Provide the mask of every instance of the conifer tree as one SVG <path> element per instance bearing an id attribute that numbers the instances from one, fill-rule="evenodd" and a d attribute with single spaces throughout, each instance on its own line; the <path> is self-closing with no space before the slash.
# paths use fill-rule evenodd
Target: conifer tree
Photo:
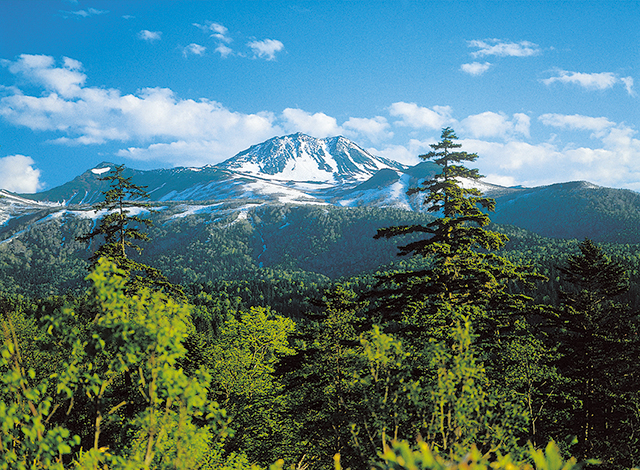
<path id="1" fill-rule="evenodd" d="M 442 170 L 415 188 L 409 190 L 409 194 L 426 193 L 423 202 L 428 211 L 438 216 L 434 221 L 426 225 L 397 226 L 379 230 L 375 238 L 387 238 L 405 235 L 426 235 L 399 248 L 399 255 L 412 255 L 427 258 L 424 269 L 393 273 L 382 278 L 381 285 L 387 287 L 381 293 L 390 299 L 385 306 L 389 313 L 403 312 L 410 315 L 412 310 L 422 318 L 414 318 L 413 322 L 424 322 L 424 316 L 439 312 L 441 326 L 448 330 L 455 322 L 449 312 L 472 306 L 481 308 L 467 309 L 471 315 L 477 316 L 474 326 L 478 333 L 499 327 L 501 313 L 521 309 L 528 296 L 510 294 L 508 287 L 511 281 L 529 282 L 538 277 L 495 253 L 509 240 L 506 236 L 486 228 L 491 221 L 487 212 L 495 210 L 495 201 L 483 195 L 473 184 L 482 177 L 476 169 L 468 169 L 464 163 L 475 161 L 479 155 L 458 150 L 462 144 L 454 143 L 457 137 L 452 128 L 444 128 L 440 142 L 431 145 L 433 150 L 419 158 L 434 161 Z M 491 319 L 485 314 L 489 308 L 492 312 Z M 478 322 L 488 322 L 492 325 L 478 325 Z"/>
<path id="2" fill-rule="evenodd" d="M 150 287 L 183 297 L 184 295 L 181 288 L 169 282 L 165 276 L 157 269 L 133 260 L 129 254 L 132 250 L 139 254 L 143 248 L 134 242 L 141 241 L 149 241 L 149 235 L 138 227 L 152 227 L 152 221 L 134 214 L 132 209 L 148 209 L 151 205 L 143 201 L 149 199 L 149 195 L 146 191 L 147 186 L 140 186 L 133 183 L 131 177 L 124 177 L 124 165 L 116 165 L 107 176 L 98 179 L 111 182 L 110 189 L 104 192 L 104 201 L 97 203 L 94 207 L 95 212 L 106 210 L 105 214 L 100 220 L 99 224 L 90 232 L 77 238 L 80 241 L 89 242 L 98 237 L 104 237 L 104 241 L 91 257 L 90 272 L 94 269 L 100 258 L 106 258 L 127 274 L 129 292 L 134 291 L 142 287 Z"/>
<path id="3" fill-rule="evenodd" d="M 559 267 L 566 285 L 560 294 L 561 306 L 552 322 L 553 327 L 551 341 L 558 346 L 560 357 L 556 364 L 560 372 L 569 381 L 563 389 L 567 399 L 569 427 L 578 439 L 576 456 L 582 458 L 597 458 L 620 467 L 629 467 L 636 464 L 640 455 L 637 444 L 632 437 L 638 425 L 638 413 L 633 412 L 640 402 L 640 368 L 637 363 L 640 352 L 636 314 L 618 300 L 619 296 L 628 290 L 629 280 L 624 267 L 604 254 L 602 250 L 587 238 L 579 245 L 580 253 L 569 257 L 564 265 Z"/>

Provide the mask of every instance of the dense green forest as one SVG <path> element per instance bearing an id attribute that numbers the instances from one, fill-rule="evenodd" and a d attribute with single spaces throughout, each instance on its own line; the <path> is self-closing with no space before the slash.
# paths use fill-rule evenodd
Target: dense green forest
<path id="1" fill-rule="evenodd" d="M 100 220 L 74 219 L 32 226 L 28 233 L 0 246 L 0 311 L 3 327 L 0 392 L 0 469 L 419 469 L 472 468 L 561 470 L 584 465 L 615 469 L 640 466 L 640 340 L 638 328 L 640 250 L 634 245 L 546 238 L 521 228 L 490 223 L 496 201 L 460 184 L 457 178 L 478 179 L 477 171 L 466 167 L 479 156 L 460 151 L 453 130 L 447 128 L 425 158 L 443 169 L 412 191 L 424 195 L 428 213 L 362 208 L 343 210 L 326 206 L 263 205 L 206 219 L 133 215 L 128 209 L 143 207 L 145 192 L 117 167 L 103 179 L 111 185 L 96 208 L 110 210 Z"/>

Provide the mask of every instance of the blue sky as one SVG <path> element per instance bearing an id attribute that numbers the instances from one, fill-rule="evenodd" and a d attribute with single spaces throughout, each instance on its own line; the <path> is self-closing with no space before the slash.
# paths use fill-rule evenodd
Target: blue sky
<path id="1" fill-rule="evenodd" d="M 60 185 L 104 160 L 142 169 L 215 164 L 273 136 L 302 132 L 318 137 L 344 135 L 374 154 L 414 165 L 446 127 L 454 127 L 465 150 L 481 155 L 475 164 L 489 183 L 532 186 L 582 179 L 604 186 L 640 190 L 640 3 L 636 1 L 333 1 L 180 1 L 4 0 L 0 2 L 0 187 L 17 192 L 35 192 Z"/>

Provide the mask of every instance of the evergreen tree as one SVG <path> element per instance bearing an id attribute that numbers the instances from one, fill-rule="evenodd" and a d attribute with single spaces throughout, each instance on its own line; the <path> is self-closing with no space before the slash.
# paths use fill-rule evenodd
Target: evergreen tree
<path id="1" fill-rule="evenodd" d="M 146 186 L 140 186 L 133 183 L 131 177 L 124 177 L 124 165 L 116 165 L 106 176 L 99 179 L 111 182 L 110 189 L 104 192 L 104 201 L 97 203 L 94 207 L 95 212 L 106 211 L 97 227 L 87 234 L 76 238 L 80 241 L 90 242 L 97 237 L 104 236 L 104 242 L 93 254 L 90 258 L 91 264 L 88 270 L 92 271 L 100 258 L 106 258 L 127 274 L 129 291 L 132 292 L 143 287 L 150 287 L 168 292 L 179 297 L 185 297 L 181 288 L 169 282 L 165 276 L 157 269 L 134 260 L 128 255 L 132 250 L 138 253 L 142 252 L 142 247 L 136 244 L 137 241 L 149 241 L 149 235 L 138 227 L 141 226 L 152 227 L 152 221 L 134 214 L 134 209 L 149 209 L 150 204 L 141 201 L 149 199 L 149 195 L 146 191 Z"/>
<path id="2" fill-rule="evenodd" d="M 640 402 L 640 368 L 637 363 L 640 352 L 636 314 L 616 299 L 628 289 L 628 277 L 624 267 L 607 256 L 591 240 L 587 239 L 580 244 L 580 254 L 568 257 L 565 265 L 558 267 L 568 285 L 560 293 L 561 306 L 553 320 L 553 332 L 551 340 L 558 345 L 560 356 L 557 365 L 561 374 L 569 380 L 563 389 L 567 400 L 569 429 L 578 438 L 576 456 L 582 458 L 598 458 L 611 465 L 629 467 L 637 464 L 639 456 L 637 438 L 633 437 L 638 425 L 637 407 Z"/>
<path id="3" fill-rule="evenodd" d="M 458 150 L 462 145 L 454 142 L 457 138 L 452 128 L 444 128 L 440 142 L 431 145 L 432 151 L 419 157 L 425 160 L 433 160 L 442 170 L 417 187 L 409 190 L 409 194 L 426 193 L 423 202 L 429 211 L 440 216 L 427 225 L 396 226 L 379 230 L 375 238 L 387 238 L 408 235 L 427 235 L 398 248 L 400 255 L 412 255 L 427 258 L 426 268 L 419 270 L 392 273 L 382 277 L 380 285 L 385 287 L 379 295 L 389 297 L 384 302 L 387 315 L 401 313 L 412 323 L 423 325 L 428 315 L 433 334 L 439 326 L 448 332 L 456 320 L 451 313 L 472 305 L 483 309 L 468 309 L 470 315 L 484 311 L 473 322 L 477 332 L 482 334 L 498 330 L 507 319 L 501 314 L 521 310 L 529 297 L 509 293 L 509 283 L 517 281 L 528 283 L 540 277 L 494 253 L 509 240 L 505 235 L 487 229 L 490 219 L 487 212 L 495 209 L 495 202 L 472 185 L 481 177 L 477 169 L 468 169 L 464 163 L 476 161 L 479 155 Z M 485 314 L 490 310 L 491 316 Z"/>

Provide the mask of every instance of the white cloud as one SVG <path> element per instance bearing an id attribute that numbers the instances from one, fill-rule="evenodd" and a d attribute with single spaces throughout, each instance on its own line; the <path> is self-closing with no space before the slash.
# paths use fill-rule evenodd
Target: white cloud
<path id="1" fill-rule="evenodd" d="M 478 76 L 483 74 L 485 72 L 490 68 L 492 64 L 488 62 L 481 63 L 477 62 L 462 64 L 460 69 L 464 72 L 474 76 Z"/>
<path id="2" fill-rule="evenodd" d="M 593 73 L 584 73 L 561 70 L 558 70 L 556 76 L 541 80 L 544 84 L 549 85 L 556 82 L 564 84 L 574 84 L 589 90 L 603 90 L 611 88 L 617 84 L 622 84 L 630 95 L 634 95 L 633 86 L 633 77 L 624 77 L 622 78 L 611 72 Z"/>
<path id="3" fill-rule="evenodd" d="M 86 75 L 80 72 L 82 65 L 79 61 L 64 57 L 62 67 L 56 67 L 54 59 L 50 56 L 21 54 L 15 62 L 3 61 L 3 65 L 7 65 L 10 72 L 14 74 L 20 74 L 35 84 L 44 86 L 48 90 L 57 93 L 66 98 L 77 96 L 81 86 L 86 82 Z"/>
<path id="4" fill-rule="evenodd" d="M 376 143 L 382 140 L 393 137 L 393 132 L 388 131 L 389 125 L 386 119 L 380 116 L 376 116 L 375 118 L 351 118 L 344 123 L 342 127 L 354 130 L 356 134 L 363 135 L 367 137 L 371 142 Z"/>
<path id="5" fill-rule="evenodd" d="M 224 42 L 228 43 L 233 40 L 228 36 L 228 29 L 222 25 L 217 23 L 211 23 L 209 28 L 213 32 L 212 36 Z"/>
<path id="6" fill-rule="evenodd" d="M 635 92 L 633 88 L 634 81 L 632 77 L 621 77 L 620 80 L 624 85 L 628 94 L 634 96 L 635 96 Z"/>
<path id="7" fill-rule="evenodd" d="M 6 156 L 0 159 L 0 188 L 13 192 L 24 193 L 35 193 L 38 189 L 42 189 L 39 181 L 40 171 L 33 167 L 34 163 L 33 159 L 27 156 L 19 155 Z"/>
<path id="8" fill-rule="evenodd" d="M 541 115 L 538 119 L 545 125 L 561 128 L 567 128 L 575 130 L 584 130 L 596 132 L 599 132 L 609 128 L 616 124 L 603 117 L 593 117 L 578 115 L 570 115 L 552 114 L 550 113 Z"/>
<path id="9" fill-rule="evenodd" d="M 515 113 L 513 116 L 513 128 L 515 132 L 524 135 L 522 136 L 530 137 L 530 117 L 523 113 Z"/>
<path id="10" fill-rule="evenodd" d="M 447 124 L 452 122 L 451 114 L 452 110 L 449 106 L 435 106 L 432 108 L 419 107 L 416 103 L 397 102 L 390 105 L 389 112 L 391 116 L 401 117 L 401 121 L 396 121 L 396 124 L 410 127 L 418 129 L 424 128 L 431 129 L 439 129 Z"/>
<path id="11" fill-rule="evenodd" d="M 90 8 L 86 10 L 66 11 L 61 11 L 61 13 L 75 16 L 76 18 L 80 17 L 85 18 L 93 16 L 106 14 L 110 12 L 105 10 L 99 10 L 94 8 Z"/>
<path id="12" fill-rule="evenodd" d="M 161 38 L 162 32 L 158 31 L 141 30 L 138 34 L 138 37 L 143 40 L 149 41 L 150 42 L 159 41 Z"/>
<path id="13" fill-rule="evenodd" d="M 196 101 L 177 98 L 170 89 L 150 88 L 141 90 L 134 94 L 121 95 L 120 90 L 78 86 L 72 96 L 66 97 L 54 90 L 39 96 L 24 95 L 20 90 L 5 88 L 5 95 L 0 100 L 0 117 L 13 124 L 24 126 L 36 131 L 52 131 L 62 135 L 53 142 L 60 144 L 72 145 L 102 144 L 111 141 L 149 141 L 146 155 L 156 148 L 150 145 L 161 142 L 168 146 L 173 142 L 183 141 L 192 146 L 199 141 L 209 141 L 208 148 L 241 148 L 240 144 L 248 146 L 282 133 L 282 129 L 275 124 L 276 118 L 270 113 L 243 114 L 231 111 L 219 103 L 204 99 Z M 32 60 L 42 67 L 19 68 L 19 74 L 32 72 L 37 77 L 42 69 L 49 70 L 54 60 L 38 57 Z M 209 154 L 210 163 L 231 155 Z M 9 69 L 18 70 L 11 63 Z"/>
<path id="14" fill-rule="evenodd" d="M 507 138 L 513 137 L 517 134 L 529 137 L 530 119 L 526 114 L 516 113 L 512 120 L 505 113 L 496 113 L 487 111 L 476 115 L 469 116 L 461 121 L 462 130 L 474 137 L 479 138 L 490 138 L 494 137 Z"/>
<path id="15" fill-rule="evenodd" d="M 468 41 L 468 47 L 478 48 L 478 50 L 470 54 L 474 57 L 493 56 L 506 57 L 504 56 L 517 57 L 523 57 L 536 55 L 540 53 L 540 48 L 537 44 L 527 41 L 522 41 L 517 43 L 511 42 L 507 42 L 497 39 L 490 39 L 486 40 L 476 40 Z"/>
<path id="16" fill-rule="evenodd" d="M 256 57 L 263 58 L 267 60 L 275 60 L 275 54 L 280 51 L 284 49 L 283 43 L 277 40 L 271 39 L 266 39 L 262 41 L 252 41 L 246 44 L 253 52 Z"/>
<path id="17" fill-rule="evenodd" d="M 536 117 L 536 123 L 556 128 L 588 131 L 592 133 L 587 144 L 560 144 L 561 140 L 529 144 L 530 116 L 520 113 L 513 114 L 486 112 L 456 119 L 451 108 L 445 106 L 421 107 L 414 103 L 397 102 L 388 107 L 389 117 L 350 118 L 342 123 L 322 112 L 310 113 L 302 109 L 287 108 L 280 114 L 261 112 L 250 114 L 235 112 L 212 100 L 181 99 L 167 88 L 149 88 L 125 95 L 120 90 L 86 86 L 81 62 L 69 58 L 56 62 L 52 57 L 23 55 L 12 61 L 2 61 L 3 66 L 40 87 L 39 91 L 28 94 L 16 87 L 1 86 L 0 117 L 9 124 L 52 133 L 56 143 L 63 145 L 93 145 L 111 142 L 122 143 L 118 156 L 175 165 L 201 165 L 219 162 L 250 146 L 277 135 L 294 132 L 302 132 L 318 137 L 345 135 L 360 143 L 365 136 L 379 150 L 371 149 L 372 153 L 410 164 L 419 163 L 418 155 L 428 152 L 430 144 L 438 141 L 442 127 L 452 125 L 461 137 L 464 150 L 479 153 L 477 166 L 492 182 L 529 185 L 584 179 L 604 186 L 640 188 L 640 142 L 634 129 L 606 118 L 575 115 L 546 114 Z M 0 177 L 7 184 L 8 175 L 18 173 L 19 177 L 10 176 L 13 190 L 24 192 L 37 190 L 39 174 L 28 157 L 12 156 L 13 160 L 3 160 Z M 409 142 L 398 146 L 398 141 Z M 396 142 L 387 142 L 393 136 Z M 392 134 L 391 123 L 396 125 Z"/>
<path id="18" fill-rule="evenodd" d="M 215 51 L 219 53 L 222 57 L 223 58 L 227 58 L 228 56 L 233 54 L 233 50 L 224 44 L 220 44 L 216 47 Z"/>
<path id="19" fill-rule="evenodd" d="M 371 148 L 367 150 L 373 155 L 380 156 L 401 162 L 408 165 L 416 165 L 422 161 L 418 156 L 428 152 L 431 150 L 430 145 L 438 140 L 434 134 L 433 139 L 422 140 L 414 139 L 410 139 L 408 145 L 388 145 L 382 148 Z"/>
<path id="20" fill-rule="evenodd" d="M 289 133 L 301 132 L 319 138 L 321 138 L 343 134 L 343 129 L 337 123 L 336 119 L 323 113 L 319 113 L 311 114 L 300 109 L 286 108 L 281 115 L 284 120 L 284 128 Z"/>
<path id="21" fill-rule="evenodd" d="M 202 24 L 194 23 L 192 24 L 206 33 L 211 33 L 210 37 L 218 40 L 218 44 L 214 51 L 219 52 L 222 58 L 226 58 L 231 55 L 235 55 L 233 49 L 228 46 L 233 40 L 229 35 L 228 30 L 224 25 L 218 23 L 207 21 L 204 25 Z"/>
<path id="22" fill-rule="evenodd" d="M 579 146 L 571 143 L 561 147 L 550 142 L 534 144 L 517 141 L 503 143 L 474 140 L 461 141 L 465 149 L 477 152 L 480 156 L 476 163 L 482 173 L 487 175 L 486 181 L 502 184 L 506 182 L 528 186 L 535 186 L 568 181 L 585 180 L 599 185 L 613 187 L 625 187 L 640 191 L 640 140 L 634 137 L 636 132 L 632 129 L 620 124 L 611 123 L 613 127 L 597 121 L 584 121 L 579 119 L 574 122 L 570 118 L 567 125 L 576 128 L 603 129 L 592 137 L 599 139 L 599 143 L 591 147 Z"/>
<path id="23" fill-rule="evenodd" d="M 211 37 L 215 38 L 223 42 L 228 43 L 232 42 L 232 38 L 228 34 L 228 29 L 221 24 L 214 22 L 207 21 L 204 25 L 196 23 L 192 24 L 206 33 L 212 33 Z"/>
<path id="24" fill-rule="evenodd" d="M 206 47 L 199 45 L 195 43 L 191 43 L 183 49 L 183 55 L 186 57 L 190 54 L 202 56 L 206 50 Z"/>

